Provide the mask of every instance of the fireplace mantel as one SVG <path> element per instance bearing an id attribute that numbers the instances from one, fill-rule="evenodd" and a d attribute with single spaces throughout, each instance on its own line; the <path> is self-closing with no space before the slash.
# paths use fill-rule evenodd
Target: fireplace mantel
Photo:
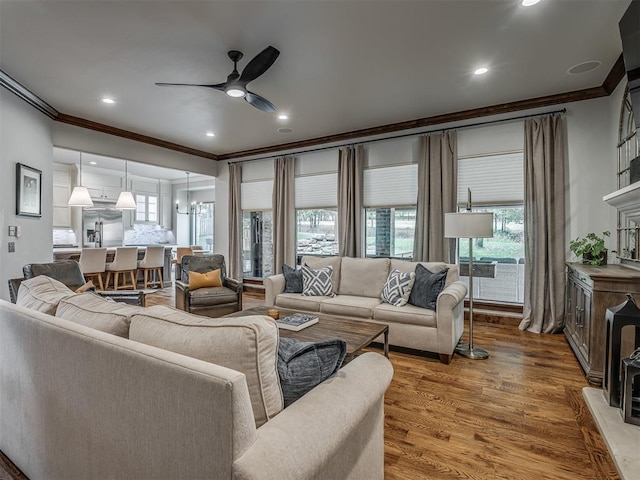
<path id="1" fill-rule="evenodd" d="M 613 192 L 603 197 L 603 201 L 616 208 L 620 212 L 624 213 L 628 219 L 640 224 L 640 182 L 636 182 Z"/>

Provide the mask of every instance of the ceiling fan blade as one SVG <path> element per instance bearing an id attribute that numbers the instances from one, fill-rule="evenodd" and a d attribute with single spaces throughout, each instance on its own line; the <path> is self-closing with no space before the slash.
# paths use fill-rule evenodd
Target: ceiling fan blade
<path id="1" fill-rule="evenodd" d="M 172 83 L 154 83 L 158 86 L 192 86 L 210 88 L 217 90 L 224 91 L 226 84 L 227 83 L 215 84 L 211 85 L 195 84 Z"/>
<path id="2" fill-rule="evenodd" d="M 274 105 L 263 97 L 254 93 L 247 91 L 247 92 L 244 98 L 251 105 L 265 112 L 269 113 L 273 113 L 276 109 Z"/>
<path id="3" fill-rule="evenodd" d="M 280 53 L 275 47 L 269 46 L 258 54 L 247 64 L 242 73 L 239 80 L 245 84 L 254 80 L 263 74 L 268 70 L 278 57 Z"/>

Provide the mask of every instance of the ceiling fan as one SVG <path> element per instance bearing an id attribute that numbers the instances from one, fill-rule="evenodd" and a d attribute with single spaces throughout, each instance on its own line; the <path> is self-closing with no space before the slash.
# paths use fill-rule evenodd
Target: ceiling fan
<path id="1" fill-rule="evenodd" d="M 248 83 L 262 75 L 268 70 L 278 57 L 280 53 L 275 47 L 269 46 L 254 57 L 246 66 L 240 75 L 237 69 L 237 62 L 243 57 L 243 53 L 236 50 L 232 50 L 228 52 L 228 56 L 234 63 L 234 69 L 228 76 L 226 82 L 218 84 L 207 85 L 197 84 L 169 83 L 155 83 L 159 86 L 191 86 L 206 87 L 225 92 L 229 97 L 243 97 L 249 104 L 258 109 L 268 113 L 274 112 L 276 108 L 273 104 L 263 97 L 250 91 L 246 88 Z"/>

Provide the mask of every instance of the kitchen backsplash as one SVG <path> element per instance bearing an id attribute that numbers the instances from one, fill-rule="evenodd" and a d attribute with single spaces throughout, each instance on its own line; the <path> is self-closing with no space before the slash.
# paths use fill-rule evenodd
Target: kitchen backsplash
<path id="1" fill-rule="evenodd" d="M 176 240 L 172 231 L 155 224 L 135 224 L 133 229 L 127 229 L 124 233 L 124 245 L 139 245 L 162 244 L 175 244 Z"/>
<path id="2" fill-rule="evenodd" d="M 77 237 L 75 233 L 72 229 L 57 229 L 53 228 L 53 246 L 63 246 L 74 247 L 78 245 Z"/>

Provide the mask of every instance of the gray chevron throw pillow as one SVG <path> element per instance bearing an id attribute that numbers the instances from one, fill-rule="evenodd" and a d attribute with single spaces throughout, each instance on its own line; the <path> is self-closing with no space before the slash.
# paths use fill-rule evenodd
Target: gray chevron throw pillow
<path id="1" fill-rule="evenodd" d="M 396 269 L 393 269 L 389 274 L 381 294 L 381 299 L 385 302 L 397 306 L 402 306 L 407 303 L 415 280 L 415 272 L 403 273 Z"/>
<path id="2" fill-rule="evenodd" d="M 303 288 L 302 293 L 303 296 L 333 296 L 332 274 L 333 268 L 332 266 L 327 266 L 318 270 L 314 270 L 303 264 L 302 269 Z"/>

